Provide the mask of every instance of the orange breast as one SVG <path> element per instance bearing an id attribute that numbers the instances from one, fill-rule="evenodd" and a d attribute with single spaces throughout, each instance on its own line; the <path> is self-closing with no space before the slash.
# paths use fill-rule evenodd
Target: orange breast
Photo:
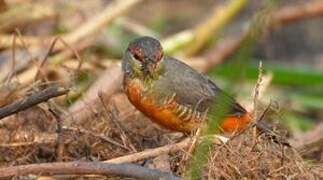
<path id="1" fill-rule="evenodd" d="M 169 129 L 176 131 L 186 132 L 190 132 L 194 129 L 198 128 L 200 125 L 200 123 L 195 123 L 194 120 L 189 122 L 184 122 L 180 119 L 178 117 L 173 111 L 174 107 L 176 106 L 176 102 L 171 102 L 166 105 L 161 105 L 157 99 L 151 94 L 143 92 L 143 87 L 141 83 L 137 80 L 126 81 L 125 89 L 129 99 L 132 104 L 139 110 L 153 121 Z"/>
<path id="2" fill-rule="evenodd" d="M 176 106 L 176 102 L 171 102 L 166 105 L 161 105 L 157 99 L 151 94 L 143 92 L 143 85 L 137 80 L 129 80 L 125 82 L 125 90 L 130 101 L 135 107 L 148 117 L 154 122 L 159 124 L 164 127 L 175 131 L 187 132 L 191 132 L 192 130 L 196 129 L 201 126 L 201 120 L 190 120 L 189 122 L 185 122 L 178 117 L 173 111 L 175 106 Z M 222 129 L 227 132 L 231 132 L 244 127 L 250 122 L 251 116 L 247 113 L 241 117 L 231 116 L 226 118 L 221 126 Z"/>

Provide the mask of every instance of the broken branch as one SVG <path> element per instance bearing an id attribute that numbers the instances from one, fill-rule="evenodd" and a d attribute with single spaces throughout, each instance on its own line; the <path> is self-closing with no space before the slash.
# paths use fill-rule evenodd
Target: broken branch
<path id="1" fill-rule="evenodd" d="M 145 159 L 153 157 L 155 157 L 162 154 L 173 153 L 178 151 L 183 150 L 189 146 L 191 141 L 191 139 L 189 138 L 187 138 L 178 143 L 167 145 L 165 146 L 152 149 L 148 149 L 141 152 L 135 153 L 128 155 L 112 159 L 103 162 L 110 163 L 125 163 L 136 162 Z M 216 135 L 212 135 L 212 137 L 218 143 L 226 143 L 228 140 L 228 138 L 221 136 Z M 207 138 L 205 137 L 199 137 L 202 138 Z"/>
<path id="2" fill-rule="evenodd" d="M 53 86 L 51 87 L 49 87 L 39 92 L 37 92 L 28 97 L 25 98 L 17 102 L 12 103 L 2 108 L 0 108 L 0 120 L 3 118 L 18 112 L 25 110 L 30 107 L 31 107 L 40 103 L 48 100 L 54 97 L 60 96 L 68 93 L 69 90 L 70 89 Z"/>
<path id="3" fill-rule="evenodd" d="M 132 164 L 114 164 L 95 162 L 60 162 L 58 163 L 49 163 L 35 164 L 15 166 L 10 167 L 0 168 L 0 178 L 7 178 L 15 176 L 21 176 L 31 174 L 38 174 L 36 175 L 45 174 L 75 174 L 82 175 L 87 174 L 108 175 L 128 177 L 136 178 L 141 179 L 161 179 L 178 180 L 182 178 L 171 175 L 171 174 L 163 172 L 156 169 L 150 169 L 140 166 Z"/>

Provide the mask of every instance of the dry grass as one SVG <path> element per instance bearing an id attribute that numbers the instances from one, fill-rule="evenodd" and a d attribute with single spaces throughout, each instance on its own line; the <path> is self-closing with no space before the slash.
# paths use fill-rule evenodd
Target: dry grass
<path id="1" fill-rule="evenodd" d="M 227 179 L 239 179 L 243 178 L 252 179 L 264 179 L 268 178 L 277 179 L 314 179 L 314 176 L 307 167 L 302 159 L 295 150 L 288 148 L 283 148 L 261 136 L 254 143 L 253 139 L 253 134 L 252 130 L 248 130 L 243 134 L 222 146 L 216 146 L 212 152 L 209 159 L 207 170 L 204 175 L 210 179 L 224 178 Z"/>
<path id="2" fill-rule="evenodd" d="M 30 38 L 24 36 L 25 44 L 17 36 L 17 43 L 9 41 L 10 33 L 2 33 L 0 37 L 6 43 L 4 51 L 10 54 L 13 50 L 12 60 L 8 60 L 6 65 L 1 66 L 0 79 L 3 83 L 0 88 L 0 108 L 28 96 L 37 89 L 41 89 L 50 84 L 55 84 L 74 87 L 68 96 L 78 101 L 68 103 L 72 106 L 67 107 L 67 96 L 55 98 L 0 120 L 0 167 L 47 162 L 68 161 L 104 161 L 158 147 L 176 143 L 182 140 L 181 134 L 172 133 L 157 126 L 133 108 L 121 90 L 121 73 L 115 73 L 111 67 L 117 62 L 103 60 L 101 55 L 85 51 L 86 47 L 91 47 L 99 43 L 94 38 L 102 28 L 106 28 L 114 20 L 127 10 L 132 8 L 133 3 L 141 2 L 141 0 L 131 0 L 119 9 L 121 2 L 107 7 L 98 18 L 87 21 L 82 25 L 76 27 L 63 37 L 68 37 L 67 41 L 80 52 L 80 57 L 87 59 L 81 64 L 74 50 L 61 45 L 55 48 L 58 52 L 50 53 L 47 62 L 42 65 L 41 61 L 48 50 L 49 41 L 52 37 L 51 28 L 40 24 L 40 29 L 47 29 L 49 36 L 45 38 L 35 34 Z M 208 179 L 316 179 L 315 174 L 323 173 L 321 163 L 311 169 L 294 149 L 281 147 L 262 136 L 255 139 L 255 134 L 250 129 L 222 145 L 215 144 L 209 155 L 208 163 L 204 169 L 203 176 Z M 188 167 L 183 167 L 189 163 L 194 148 L 189 143 L 187 147 L 151 158 L 143 159 L 136 163 L 181 175 L 185 174 Z M 215 51 L 217 55 L 202 61 L 190 61 L 193 65 L 203 62 L 200 66 L 209 68 L 229 56 L 238 48 L 245 34 L 228 47 Z M 91 89 L 94 85 L 89 88 L 91 81 L 84 85 L 74 79 L 80 73 L 92 75 L 94 80 L 104 79 L 98 83 L 101 87 L 89 92 L 85 89 Z M 71 111 L 72 107 L 82 101 L 81 94 L 85 100 L 86 92 L 96 99 L 95 104 L 83 103 L 79 112 Z M 58 118 L 62 118 L 62 132 L 57 133 Z M 263 86 L 266 90 L 266 78 L 269 83 L 272 77 L 264 77 Z M 92 175 L 83 177 L 100 179 L 105 177 Z M 58 117 L 54 116 L 48 109 L 53 109 L 58 112 Z M 31 55 L 17 56 L 26 50 Z M 67 178 L 76 179 L 81 176 L 63 176 Z M 257 96 L 256 101 L 262 94 L 262 89 L 260 88 Z M 283 23 L 291 19 L 285 18 L 277 22 Z M 108 76 L 102 76 L 104 68 L 108 72 Z M 102 91 L 102 97 L 98 98 L 98 91 Z M 62 149 L 58 150 L 59 143 L 63 144 Z M 21 63 L 18 59 L 23 59 L 25 64 Z M 116 10 L 112 14 L 110 8 Z M 87 41 L 78 42 L 83 39 L 87 39 Z M 28 41 L 35 40 L 34 44 Z M 37 58 L 29 58 L 33 55 Z M 204 62 L 213 61 L 208 64 Z M 71 113 L 75 119 L 71 118 Z M 60 18 L 69 20 L 69 18 Z M 260 108 L 255 105 L 256 109 Z"/>
<path id="3" fill-rule="evenodd" d="M 81 160 L 105 160 L 143 150 L 146 148 L 150 148 L 167 144 L 166 140 L 158 141 L 163 131 L 158 129 L 153 125 L 147 127 L 147 124 L 152 124 L 149 120 L 145 119 L 141 114 L 135 113 L 134 109 L 129 104 L 123 105 L 127 98 L 123 95 L 115 95 L 113 99 L 116 103 L 115 107 L 110 104 L 107 108 L 97 109 L 93 109 L 93 113 L 82 124 L 72 123 L 63 126 L 64 155 L 63 161 Z M 56 139 L 57 135 L 56 130 L 56 121 L 52 114 L 47 110 L 48 106 L 46 103 L 21 112 L 16 115 L 8 117 L 1 122 L 0 127 L 0 150 L 1 154 L 0 161 L 0 166 L 47 162 L 52 162 L 58 160 L 55 153 Z M 121 109 L 127 106 L 130 111 L 125 114 L 121 114 L 115 113 L 114 107 Z M 116 121 L 122 125 L 123 131 L 117 126 Z M 58 99 L 57 103 L 60 103 Z"/>
<path id="4" fill-rule="evenodd" d="M 115 105 L 100 109 L 96 109 L 92 116 L 81 124 L 72 124 L 63 128 L 64 146 L 63 161 L 84 160 L 106 160 L 117 157 L 168 144 L 172 142 L 173 134 L 166 131 L 161 130 L 140 114 L 135 112 L 122 93 L 114 96 L 113 100 Z M 315 179 L 314 175 L 296 151 L 290 148 L 284 149 L 260 135 L 255 142 L 251 129 L 221 145 L 215 145 L 212 150 L 203 175 L 208 179 L 239 179 L 243 178 L 252 179 L 263 178 L 282 179 Z M 56 132 L 55 134 L 56 122 L 53 117 L 46 109 L 46 104 L 41 105 L 19 113 L 6 119 L 6 123 L 0 127 L 0 149 L 1 154 L 0 163 L 2 167 L 12 165 L 27 164 L 45 162 L 55 162 L 57 159 L 55 150 L 56 146 Z M 179 164 L 184 156 L 187 156 L 188 149 L 171 154 L 162 160 L 159 164 L 170 164 L 172 171 L 179 174 L 183 174 L 180 170 L 186 168 L 178 168 L 183 164 Z M 124 132 L 126 132 L 128 139 L 125 139 L 123 133 L 115 123 L 115 120 L 121 124 Z M 113 115 L 113 108 L 117 108 L 127 113 Z M 153 162 L 162 157 L 162 155 L 152 159 Z M 159 167 L 158 163 L 152 167 Z"/>

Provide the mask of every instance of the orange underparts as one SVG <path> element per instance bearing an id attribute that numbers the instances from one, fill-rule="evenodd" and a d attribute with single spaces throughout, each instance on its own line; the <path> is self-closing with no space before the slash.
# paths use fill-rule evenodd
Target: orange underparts
<path id="1" fill-rule="evenodd" d="M 251 117 L 249 113 L 247 113 L 239 117 L 235 116 L 232 116 L 225 119 L 222 124 L 221 127 L 225 132 L 232 132 L 243 128 L 247 126 L 251 121 Z"/>
<path id="2" fill-rule="evenodd" d="M 190 132 L 194 129 L 198 128 L 201 125 L 200 120 L 192 120 L 189 122 L 182 121 L 173 111 L 176 105 L 176 102 L 171 102 L 166 105 L 161 106 L 161 105 L 157 103 L 156 99 L 153 95 L 149 95 L 143 92 L 143 85 L 137 80 L 129 80 L 125 82 L 125 90 L 127 94 L 128 98 L 133 105 L 146 116 L 150 118 L 154 122 L 168 129 L 176 131 L 186 132 Z"/>
<path id="3" fill-rule="evenodd" d="M 202 125 L 202 119 L 192 119 L 189 121 L 183 121 L 175 114 L 173 110 L 176 106 L 176 102 L 170 102 L 169 104 L 161 106 L 155 99 L 152 95 L 143 94 L 142 90 L 143 88 L 141 83 L 137 80 L 130 80 L 125 82 L 125 89 L 129 99 L 132 104 L 139 110 L 148 117 L 154 122 L 162 126 L 171 130 L 185 132 L 190 132 L 195 129 L 196 129 Z M 222 130 L 228 132 L 232 132 L 238 129 L 245 127 L 251 120 L 251 116 L 247 113 L 245 115 L 238 117 L 234 117 L 234 116 L 226 118 L 221 126 Z"/>

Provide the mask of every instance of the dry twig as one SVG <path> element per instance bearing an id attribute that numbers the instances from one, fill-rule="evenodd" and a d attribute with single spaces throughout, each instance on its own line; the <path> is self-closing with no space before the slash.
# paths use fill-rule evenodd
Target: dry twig
<path id="1" fill-rule="evenodd" d="M 54 11 L 53 7 L 47 6 L 43 4 L 39 5 L 40 4 L 30 3 L 21 3 L 23 4 L 13 6 L 8 9 L 8 10 L 1 14 L 0 19 L 0 32 L 8 31 L 13 29 L 22 27 L 22 26 L 34 24 L 34 23 L 50 19 L 52 19 L 56 16 L 56 12 Z"/>
<path id="2" fill-rule="evenodd" d="M 8 76 L 7 75 L 6 83 L 9 83 L 14 75 L 15 75 L 16 59 L 15 53 L 16 51 L 16 34 L 14 34 L 12 40 L 11 54 L 12 54 L 11 60 L 12 62 L 11 66 L 11 70 Z"/>
<path id="3" fill-rule="evenodd" d="M 56 141 L 57 137 L 57 135 L 53 133 L 39 133 L 36 135 L 35 136 L 33 141 L 24 142 L 20 142 L 4 143 L 0 143 L 0 148 L 13 148 L 25 146 L 25 147 L 30 146 L 47 145 L 52 144 Z"/>
<path id="4" fill-rule="evenodd" d="M 64 119 L 67 124 L 71 119 L 75 119 L 76 124 L 81 124 L 88 117 L 90 117 L 93 113 L 89 108 L 85 108 L 90 105 L 95 109 L 100 109 L 101 105 L 100 100 L 97 96 L 99 92 L 102 92 L 105 100 L 107 101 L 117 90 L 121 88 L 123 74 L 119 65 L 115 65 L 106 70 L 96 81 L 80 100 L 76 101 L 69 109 L 69 113 L 70 111 L 71 115 Z"/>
<path id="5" fill-rule="evenodd" d="M 41 73 L 42 73 L 41 69 L 45 64 L 49 56 L 53 53 L 54 49 L 55 46 L 57 42 L 61 42 L 66 48 L 72 52 L 75 56 L 79 63 L 76 70 L 76 74 L 79 74 L 80 69 L 83 63 L 83 59 L 80 56 L 77 50 L 71 46 L 61 38 L 59 37 L 55 37 L 50 45 L 50 46 L 47 53 L 46 54 L 43 59 L 40 63 L 38 69 L 38 70 L 35 76 L 35 80 L 37 80 L 40 74 Z"/>
<path id="6" fill-rule="evenodd" d="M 117 142 L 113 139 L 109 137 L 102 134 L 98 134 L 96 133 L 82 128 L 74 127 L 63 126 L 62 129 L 65 130 L 71 131 L 79 133 L 87 134 L 94 137 L 98 138 L 109 143 L 124 149 L 126 150 L 130 150 L 129 149 L 125 147 L 121 144 Z"/>
<path id="7" fill-rule="evenodd" d="M 134 145 L 131 142 L 131 138 L 129 138 L 125 132 L 124 128 L 122 126 L 118 121 L 118 114 L 117 109 L 114 104 L 113 107 L 111 109 L 111 113 L 110 118 L 117 128 L 119 130 L 121 139 L 122 139 L 124 145 L 127 149 L 132 151 L 137 152 Z M 104 112 L 107 118 L 109 116 L 108 113 L 109 112 L 106 103 L 104 101 L 103 93 L 101 92 L 99 92 L 98 95 L 102 105 L 103 105 Z"/>
<path id="8" fill-rule="evenodd" d="M 55 117 L 57 126 L 56 129 L 57 136 L 56 145 L 56 154 L 58 162 L 63 160 L 64 152 L 64 142 L 63 131 L 62 124 L 63 126 L 63 121 L 55 110 L 48 108 L 49 112 L 51 112 L 54 117 Z"/>
<path id="9" fill-rule="evenodd" d="M 319 150 L 323 148 L 323 123 L 321 123 L 318 125 L 312 130 L 306 133 L 300 138 L 296 138 L 292 140 L 292 144 L 298 151 L 302 155 L 308 155 L 312 153 L 316 150 Z"/>
<path id="10" fill-rule="evenodd" d="M 309 18 L 317 16 L 322 16 L 323 14 L 323 2 L 321 1 L 308 1 L 308 2 L 293 6 L 288 6 L 280 9 L 273 13 L 272 18 L 272 26 L 274 27 L 278 27 L 285 24 L 305 19 L 305 18 Z"/>
<path id="11" fill-rule="evenodd" d="M 156 169 L 149 169 L 141 166 L 130 164 L 116 164 L 93 162 L 58 162 L 56 163 L 51 163 L 35 164 L 16 166 L 0 168 L 0 178 L 8 178 L 16 176 L 22 176 L 32 174 L 38 174 L 36 175 L 45 174 L 76 174 L 80 175 L 89 174 L 105 175 L 110 176 L 119 176 L 136 178 L 141 179 L 156 179 L 179 180 L 180 178 L 172 175 L 168 173 L 162 172 Z"/>
<path id="12" fill-rule="evenodd" d="M 217 34 L 222 30 L 225 25 L 229 23 L 232 18 L 246 5 L 248 1 L 244 0 L 232 0 L 228 5 L 223 7 L 219 8 L 218 7 L 214 8 L 213 13 L 207 20 L 198 26 L 196 28 L 194 32 L 194 36 L 191 43 L 189 43 L 189 47 L 186 50 L 186 54 L 187 56 L 191 56 L 195 54 L 202 49 L 205 44 L 209 41 L 211 37 Z"/>
<path id="13" fill-rule="evenodd" d="M 125 163 L 136 162 L 145 159 L 158 156 L 158 155 L 163 154 L 172 153 L 185 149 L 190 143 L 190 139 L 188 138 L 178 143 L 174 144 L 167 145 L 165 146 L 152 149 L 148 149 L 141 152 L 135 153 L 129 155 L 123 156 L 105 161 L 103 162 L 112 163 Z"/>
<path id="14" fill-rule="evenodd" d="M 260 89 L 262 85 L 263 77 L 263 70 L 262 61 L 259 62 L 258 73 L 258 78 L 256 84 L 254 88 L 253 95 L 253 117 L 256 119 L 258 119 L 257 109 L 258 105 Z"/>
<path id="15" fill-rule="evenodd" d="M 186 172 L 187 168 L 186 170 L 189 161 L 192 156 L 193 153 L 197 144 L 199 137 L 200 139 L 201 132 L 201 128 L 198 128 L 192 140 L 187 152 L 184 154 L 180 162 L 178 163 L 181 164 L 181 170 L 179 171 L 184 172 Z"/>
<path id="16" fill-rule="evenodd" d="M 49 37 L 42 37 L 42 38 L 31 36 L 22 36 L 27 46 L 30 47 L 42 46 L 47 44 L 49 43 L 51 38 Z M 0 34 L 0 49 L 9 48 L 10 48 L 12 44 L 10 40 L 11 39 L 11 35 Z M 22 42 L 17 41 L 17 46 L 20 47 L 24 46 Z"/>
<path id="17" fill-rule="evenodd" d="M 70 44 L 74 44 L 89 36 L 93 35 L 99 31 L 121 15 L 129 10 L 143 0 L 125 0 L 123 1 L 118 1 L 113 3 L 105 8 L 102 13 L 98 15 L 88 21 L 70 33 L 63 36 L 63 39 Z"/>
<path id="18" fill-rule="evenodd" d="M 252 29 L 248 28 L 239 35 L 231 37 L 227 37 L 222 40 L 213 48 L 207 51 L 203 56 L 204 60 L 200 60 L 196 62 L 187 61 L 186 63 L 191 64 L 202 72 L 207 72 L 211 68 L 221 63 L 226 60 L 228 60 L 230 56 L 234 54 L 236 50 L 240 47 L 242 42 L 247 38 L 251 30 Z M 312 17 L 321 16 L 323 13 L 323 3 L 318 1 L 316 2 L 309 2 L 299 5 L 284 7 L 273 12 L 272 11 L 272 16 L 269 27 L 271 31 L 272 30 L 277 27 L 285 25 Z M 194 36 L 192 30 L 184 30 L 162 41 L 163 46 L 166 52 L 171 53 L 177 52 L 191 42 Z"/>
<path id="19" fill-rule="evenodd" d="M 0 108 L 0 120 L 5 117 L 24 110 L 28 108 L 38 104 L 42 102 L 46 101 L 54 97 L 60 96 L 68 93 L 69 89 L 60 87 L 53 86 L 48 88 L 47 88 L 39 92 L 37 92 L 28 97 L 25 98 L 19 101 L 8 105 L 3 107 L 4 108 Z"/>
<path id="20" fill-rule="evenodd" d="M 178 143 L 174 144 L 167 145 L 165 146 L 152 149 L 148 149 L 141 152 L 135 153 L 128 155 L 112 159 L 103 162 L 112 163 L 125 163 L 136 162 L 145 159 L 158 156 L 159 155 L 168 153 L 172 153 L 183 150 L 188 147 L 191 143 L 191 139 L 189 138 L 187 138 Z M 218 141 L 225 143 L 229 140 L 228 139 L 222 136 L 214 135 L 212 135 L 212 139 L 219 140 L 215 142 L 220 142 Z M 199 138 L 203 138 L 205 137 L 201 137 Z M 205 138 L 209 138 L 211 137 L 207 137 Z"/>

